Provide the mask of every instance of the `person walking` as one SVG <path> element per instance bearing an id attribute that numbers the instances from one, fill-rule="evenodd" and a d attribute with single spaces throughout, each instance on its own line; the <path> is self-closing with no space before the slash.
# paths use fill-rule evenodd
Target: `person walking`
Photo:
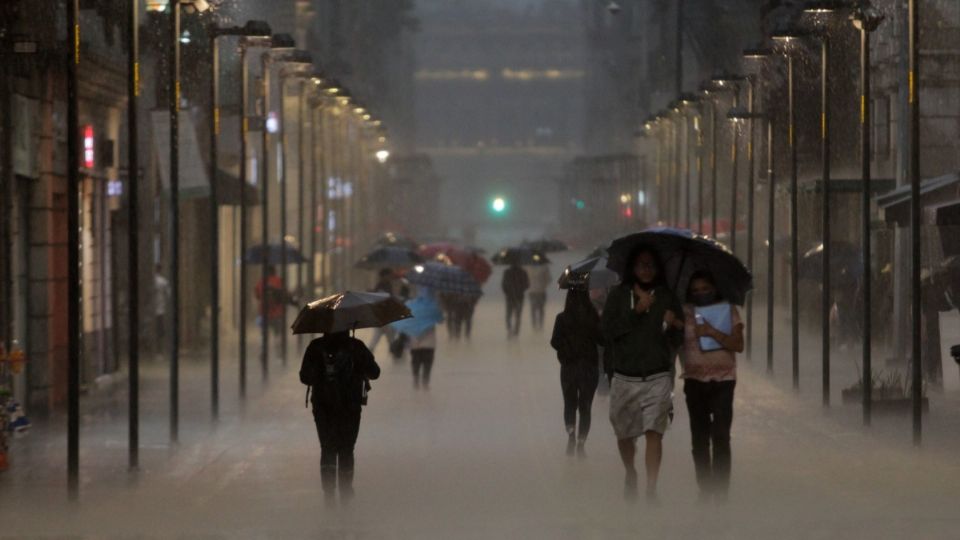
<path id="1" fill-rule="evenodd" d="M 590 429 L 592 404 L 599 380 L 598 362 L 599 358 L 598 347 L 603 343 L 599 316 L 591 302 L 587 290 L 569 289 L 566 296 L 564 310 L 556 317 L 550 344 L 556 351 L 561 367 L 560 374 L 561 388 L 564 404 L 563 417 L 568 436 L 567 455 L 573 455 L 575 448 L 578 457 L 585 458 L 585 443 Z M 577 416 L 579 412 L 579 429 L 577 429 Z"/>
<path id="2" fill-rule="evenodd" d="M 158 263 L 155 267 L 154 282 L 154 321 L 156 352 L 162 355 L 166 349 L 167 325 L 166 320 L 168 307 L 171 294 L 170 282 L 161 274 L 161 267 Z"/>
<path id="3" fill-rule="evenodd" d="M 663 283 L 663 267 L 655 251 L 647 246 L 638 246 L 629 256 L 623 283 L 611 291 L 604 308 L 601 321 L 605 341 L 609 349 L 605 355 L 607 373 L 611 378 L 610 419 L 618 441 L 618 448 L 625 470 L 624 494 L 629 501 L 637 497 L 637 472 L 635 467 L 636 439 L 642 436 L 645 440 L 646 493 L 648 501 L 656 502 L 656 490 L 662 456 L 662 440 L 672 415 L 673 364 L 677 348 L 682 344 L 683 314 L 679 300 Z"/>
<path id="4" fill-rule="evenodd" d="M 283 314 L 287 304 L 292 303 L 292 299 L 288 292 L 284 290 L 281 278 L 277 274 L 276 266 L 269 265 L 267 275 L 259 280 L 255 287 L 255 296 L 259 303 L 258 312 L 258 321 L 262 324 L 266 324 L 275 335 L 283 334 Z M 266 320 L 263 319 L 266 314 Z"/>
<path id="5" fill-rule="evenodd" d="M 545 313 L 545 308 L 547 296 L 547 289 L 552 283 L 552 277 L 548 265 L 542 264 L 528 267 L 527 272 L 529 278 L 530 284 L 528 295 L 530 302 L 531 324 L 535 331 L 540 331 L 543 329 Z"/>
<path id="6" fill-rule="evenodd" d="M 398 286 L 398 280 L 391 269 L 386 268 L 379 270 L 378 279 L 371 292 L 378 292 L 388 294 L 396 298 Z M 388 344 L 392 342 L 394 338 L 394 333 L 390 326 L 374 328 L 372 336 L 367 346 L 370 351 L 374 353 L 381 339 L 385 336 Z"/>
<path id="7" fill-rule="evenodd" d="M 428 287 L 419 287 L 415 298 L 405 304 L 412 314 L 411 318 L 398 321 L 392 324 L 393 328 L 407 340 L 407 345 L 410 351 L 414 389 L 429 390 L 430 378 L 435 357 L 436 343 L 436 326 L 444 321 L 443 313 L 436 299 L 435 293 Z"/>
<path id="8" fill-rule="evenodd" d="M 380 369 L 372 354 L 362 342 L 350 336 L 347 331 L 326 334 L 312 341 L 306 349 L 299 374 L 301 382 L 309 387 L 313 415 L 321 448 L 321 483 L 325 499 L 330 504 L 334 503 L 338 486 L 341 502 L 348 502 L 354 496 L 353 481 L 355 467 L 354 450 L 359 432 L 362 407 L 365 403 L 369 382 L 379 377 Z"/>
<path id="9" fill-rule="evenodd" d="M 501 286 L 506 298 L 506 321 L 508 336 L 509 340 L 519 336 L 520 325 L 523 307 L 524 296 L 530 285 L 530 280 L 525 270 L 519 265 L 514 262 L 508 266 L 504 273 Z"/>
<path id="10" fill-rule="evenodd" d="M 692 451 L 700 500 L 704 502 L 713 497 L 722 502 L 726 499 L 729 487 L 731 468 L 730 432 L 733 418 L 733 401 L 736 382 L 736 354 L 742 352 L 744 347 L 744 327 L 737 308 L 720 297 L 713 277 L 707 272 L 697 272 L 691 277 L 687 294 L 688 303 L 684 305 L 684 344 L 681 362 L 685 398 L 689 414 L 692 443 Z"/>

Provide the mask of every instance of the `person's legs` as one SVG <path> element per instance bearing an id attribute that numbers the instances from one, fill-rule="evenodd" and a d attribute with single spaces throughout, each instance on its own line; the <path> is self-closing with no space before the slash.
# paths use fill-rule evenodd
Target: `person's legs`
<path id="1" fill-rule="evenodd" d="M 712 471 L 710 453 L 711 423 L 711 410 L 709 396 L 708 383 L 687 379 L 684 383 L 684 392 L 690 420 L 692 451 L 697 482 L 702 494 L 708 493 L 712 488 Z"/>
<path id="2" fill-rule="evenodd" d="M 516 300 L 516 315 L 514 321 L 514 327 L 513 332 L 514 336 L 519 336 L 520 331 L 524 301 L 523 297 L 521 297 Z"/>
<path id="3" fill-rule="evenodd" d="M 475 307 L 476 306 L 475 302 L 471 301 L 467 306 L 465 314 L 465 319 L 464 321 L 465 325 L 464 330 L 465 334 L 465 338 L 469 340 L 471 336 L 472 328 L 472 324 Z"/>
<path id="4" fill-rule="evenodd" d="M 654 431 L 648 431 L 645 433 L 646 447 L 645 455 L 646 483 L 646 494 L 649 499 L 655 499 L 658 479 L 662 458 L 662 441 L 663 435 Z"/>
<path id="5" fill-rule="evenodd" d="M 340 427 L 340 442 L 338 450 L 338 482 L 341 501 L 349 501 L 354 496 L 353 483 L 355 465 L 354 458 L 354 450 L 359 430 L 361 412 L 357 411 L 344 411 Z"/>
<path id="6" fill-rule="evenodd" d="M 411 364 L 413 375 L 415 389 L 420 387 L 421 370 L 423 362 L 422 351 L 421 349 L 411 350 Z"/>
<path id="7" fill-rule="evenodd" d="M 315 409 L 314 414 L 315 423 L 321 447 L 321 456 L 320 460 L 321 474 L 321 482 L 322 488 L 325 498 L 329 499 L 333 496 L 336 490 L 337 482 L 337 457 L 336 438 L 333 432 L 333 428 L 329 415 Z"/>
<path id="8" fill-rule="evenodd" d="M 636 442 L 632 437 L 627 439 L 619 439 L 617 444 L 621 460 L 625 468 L 625 474 L 624 494 L 626 498 L 631 500 L 636 498 L 637 494 L 637 472 L 635 466 Z"/>
<path id="9" fill-rule="evenodd" d="M 571 365 L 561 365 L 560 379 L 563 402 L 563 418 L 565 427 L 568 437 L 567 454 L 571 455 L 574 453 L 576 441 L 576 416 L 578 397 L 578 390 L 576 382 L 576 378 L 575 367 Z"/>
<path id="10" fill-rule="evenodd" d="M 598 371 L 589 366 L 582 368 L 578 378 L 578 385 L 579 389 L 578 396 L 579 427 L 577 435 L 581 451 L 590 429 L 592 417 L 592 403 L 595 395 L 599 380 L 599 375 Z"/>
<path id="11" fill-rule="evenodd" d="M 712 465 L 714 488 L 720 497 L 725 497 L 729 488 L 731 469 L 731 456 L 730 433 L 733 416 L 733 404 L 735 381 L 716 382 L 711 401 L 711 409 L 713 416 L 713 420 L 710 433 L 713 449 L 713 456 Z"/>
<path id="12" fill-rule="evenodd" d="M 434 360 L 435 353 L 435 349 L 424 349 L 421 351 L 422 359 L 422 371 L 421 384 L 424 389 L 429 389 L 430 377 Z"/>

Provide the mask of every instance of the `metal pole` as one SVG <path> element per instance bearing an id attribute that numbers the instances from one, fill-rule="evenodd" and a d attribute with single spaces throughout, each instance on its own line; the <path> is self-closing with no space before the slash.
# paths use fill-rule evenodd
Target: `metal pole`
<path id="1" fill-rule="evenodd" d="M 240 109 L 241 120 L 239 189 L 240 195 L 240 250 L 238 263 L 240 272 L 239 283 L 239 325 L 238 329 L 239 351 L 239 395 L 242 401 L 246 396 L 247 348 L 247 336 L 246 332 L 248 319 L 247 309 L 248 305 L 248 272 L 246 262 L 248 217 L 246 196 L 248 171 L 247 138 L 249 127 L 248 111 L 249 91 L 249 67 L 247 61 L 248 46 L 241 42 L 240 49 L 241 80 L 240 97 Z"/>
<path id="2" fill-rule="evenodd" d="M 737 191 L 739 160 L 739 130 L 736 126 L 732 126 L 731 131 L 731 201 L 729 229 L 731 253 L 736 254 L 737 210 Z M 733 108 L 739 108 L 739 85 L 734 85 L 733 90 Z"/>
<path id="3" fill-rule="evenodd" d="M 861 293 L 863 298 L 862 313 L 862 392 L 863 422 L 865 426 L 871 425 L 872 405 L 872 351 L 871 288 L 872 284 L 871 269 L 871 226 L 870 219 L 871 197 L 871 169 L 870 165 L 871 153 L 871 124 L 870 111 L 871 103 L 870 74 L 870 32 L 863 28 L 860 33 L 861 42 L 860 57 L 861 70 L 860 75 L 861 97 L 860 107 L 862 191 L 861 195 L 862 257 L 862 270 Z"/>
<path id="4" fill-rule="evenodd" d="M 923 396 L 921 318 L 921 304 L 922 300 L 921 275 L 920 184 L 920 133 L 919 129 L 920 115 L 919 103 L 920 99 L 919 30 L 919 6 L 917 0 L 909 0 L 908 5 L 909 31 L 909 89 L 908 96 L 910 120 L 910 164 L 909 173 L 911 185 L 911 214 L 912 304 L 911 308 L 912 322 L 912 385 L 911 390 L 913 406 L 912 415 L 913 439 L 914 445 L 919 446 L 922 442 L 922 400 Z"/>
<path id="5" fill-rule="evenodd" d="M 67 63 L 67 203 L 68 312 L 67 320 L 68 342 L 68 426 L 67 459 L 68 496 L 75 500 L 79 494 L 79 400 L 81 345 L 81 305 L 82 295 L 80 267 L 80 203 L 79 199 L 80 179 L 79 132 L 78 69 L 80 61 L 80 28 L 78 0 L 69 0 L 67 4 L 67 25 L 70 36 Z"/>
<path id="6" fill-rule="evenodd" d="M 829 39 L 825 33 L 821 38 L 821 142 L 822 186 L 822 234 L 823 238 L 821 319 L 822 327 L 822 403 L 824 407 L 830 407 L 830 323 L 829 316 L 831 308 L 831 299 L 830 258 L 831 252 L 830 205 L 830 177 L 831 173 L 829 128 L 830 114 L 828 74 L 829 60 Z"/>
<path id="7" fill-rule="evenodd" d="M 261 235 L 261 252 L 262 256 L 261 269 L 262 273 L 261 280 L 262 285 L 260 302 L 261 306 L 261 357 L 262 381 L 268 380 L 269 370 L 268 356 L 269 352 L 268 295 L 268 281 L 269 261 L 268 257 L 269 233 L 269 192 L 270 182 L 269 149 L 270 139 L 267 125 L 270 109 L 270 100 L 269 53 L 265 52 L 261 57 L 261 91 L 263 119 L 261 173 L 262 193 L 261 210 L 262 214 Z"/>
<path id="8" fill-rule="evenodd" d="M 679 96 L 682 92 L 683 70 L 683 58 L 682 47 L 683 31 L 684 27 L 683 22 L 684 0 L 676 0 L 676 30 L 675 54 L 676 58 L 675 73 L 675 95 Z"/>
<path id="9" fill-rule="evenodd" d="M 307 80 L 301 80 L 298 104 L 298 192 L 297 196 L 298 206 L 298 229 L 297 233 L 301 250 L 308 244 L 306 236 L 305 223 L 305 188 L 304 184 L 307 176 L 305 172 L 305 127 L 306 123 L 305 110 L 305 105 L 307 89 Z M 304 265 L 298 262 L 297 269 L 297 289 L 302 292 L 304 288 Z"/>
<path id="10" fill-rule="evenodd" d="M 682 122 L 683 116 L 678 115 L 674 122 L 674 151 L 676 159 L 676 168 L 674 177 L 672 209 L 675 226 L 680 227 L 681 213 L 680 209 L 681 203 L 681 192 L 682 180 L 686 166 L 683 162 L 684 161 L 683 142 L 684 138 L 683 133 L 686 121 Z"/>
<path id="11" fill-rule="evenodd" d="M 767 160 L 768 192 L 767 271 L 767 315 L 767 374 L 773 374 L 774 342 L 774 313 L 775 291 L 774 270 L 775 266 L 775 224 L 776 218 L 775 195 L 776 186 L 775 167 L 775 158 L 773 117 L 771 113 L 767 119 Z"/>
<path id="12" fill-rule="evenodd" d="M 310 207 L 308 223 L 309 247 L 310 257 L 309 261 L 307 279 L 309 294 L 312 299 L 316 294 L 316 285 L 315 281 L 317 244 L 316 232 L 318 221 L 318 210 L 317 189 L 318 183 L 323 176 L 319 160 L 319 149 L 317 133 L 320 128 L 317 111 L 310 107 L 311 123 L 311 160 Z"/>
<path id="13" fill-rule="evenodd" d="M 139 198 L 138 113 L 139 89 L 139 2 L 134 0 L 129 2 L 129 15 L 127 32 L 128 42 L 128 101 L 127 106 L 128 120 L 128 181 L 127 186 L 128 208 L 128 294 L 129 298 L 128 313 L 128 366 L 129 372 L 128 389 L 128 465 L 131 470 L 137 469 L 139 462 L 139 267 L 139 223 L 138 214 Z"/>
<path id="14" fill-rule="evenodd" d="M 178 142 L 180 87 L 179 73 L 180 69 L 180 0 L 171 0 L 170 4 L 172 19 L 170 40 L 169 107 L 170 131 L 170 156 L 171 254 L 171 307 L 172 311 L 170 365 L 170 438 L 172 443 L 178 443 L 179 421 L 179 311 L 180 307 L 179 288 L 179 232 L 180 228 L 179 205 L 179 153 Z"/>
<path id="15" fill-rule="evenodd" d="M 697 206 L 698 217 L 697 224 L 699 234 L 704 234 L 704 220 L 703 205 L 704 199 L 703 195 L 704 183 L 704 155 L 705 151 L 703 129 L 702 123 L 705 115 L 701 114 L 699 118 L 697 133 Z"/>
<path id="16" fill-rule="evenodd" d="M 693 230 L 692 221 L 692 199 L 691 195 L 692 181 L 691 153 L 693 153 L 693 129 L 691 129 L 691 119 L 684 116 L 684 125 L 686 133 L 685 152 L 685 165 L 686 175 L 684 191 L 685 219 L 687 229 Z"/>
<path id="17" fill-rule="evenodd" d="M 747 266 L 750 271 L 754 272 L 754 248 L 755 174 L 755 161 L 754 150 L 756 129 L 755 110 L 755 84 L 753 78 L 748 77 L 748 93 L 749 129 L 747 147 L 747 159 L 748 163 L 747 180 L 748 191 L 747 196 Z M 752 357 L 753 317 L 753 291 L 747 293 L 746 302 L 746 356 L 749 361 Z"/>
<path id="18" fill-rule="evenodd" d="M 211 376 L 211 413 L 214 420 L 218 419 L 219 409 L 219 359 L 220 265 L 219 254 L 220 240 L 218 194 L 217 190 L 219 173 L 218 162 L 218 144 L 220 131 L 219 74 L 219 52 L 216 29 L 212 29 L 210 41 L 211 49 L 211 73 L 210 98 L 211 102 L 210 151 L 210 208 L 211 230 L 211 271 L 210 275 L 211 299 L 211 344 L 210 348 Z"/>
<path id="19" fill-rule="evenodd" d="M 717 238 L 718 196 L 717 198 L 718 184 L 717 158 L 718 148 L 718 116 L 717 111 L 719 104 L 714 100 L 712 104 L 711 143 L 712 147 L 711 152 L 711 234 L 713 238 Z"/>
<path id="20" fill-rule="evenodd" d="M 787 57 L 788 77 L 788 97 L 789 123 L 788 136 L 790 151 L 790 209 L 791 239 L 791 281 L 790 285 L 791 307 L 791 327 L 792 339 L 791 346 L 792 382 L 794 390 L 799 390 L 799 274 L 798 270 L 799 248 L 798 183 L 797 148 L 795 135 L 796 115 L 794 69 L 794 58 L 789 53 Z"/>
<path id="21" fill-rule="evenodd" d="M 286 128 L 285 108 L 286 100 L 286 80 L 282 75 L 279 79 L 280 99 L 280 107 L 278 115 L 281 142 L 280 147 L 280 230 L 281 262 L 280 277 L 282 291 L 287 292 L 287 266 L 288 260 L 285 247 L 286 243 L 287 221 L 287 152 L 288 138 Z M 284 302 L 281 318 L 283 330 L 281 334 L 281 365 L 286 367 L 287 341 L 287 306 Z"/>

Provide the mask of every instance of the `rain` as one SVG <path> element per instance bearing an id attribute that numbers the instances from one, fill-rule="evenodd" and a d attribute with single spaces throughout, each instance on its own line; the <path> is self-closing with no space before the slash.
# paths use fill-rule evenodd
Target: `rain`
<path id="1" fill-rule="evenodd" d="M 957 538 L 960 527 L 954 503 L 960 475 L 960 149 L 960 5 L 948 0 L 6 0 L 0 4 L 0 539 L 599 538 Z"/>

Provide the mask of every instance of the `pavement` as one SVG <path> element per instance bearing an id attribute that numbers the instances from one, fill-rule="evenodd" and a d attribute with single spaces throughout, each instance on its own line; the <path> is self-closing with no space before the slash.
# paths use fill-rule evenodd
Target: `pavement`
<path id="1" fill-rule="evenodd" d="M 666 436 L 659 505 L 622 500 L 623 473 L 607 416 L 608 398 L 597 396 L 586 459 L 567 457 L 557 361 L 548 345 L 549 326 L 562 298 L 552 292 L 547 314 L 548 329 L 532 333 L 526 312 L 520 340 L 505 341 L 502 299 L 495 292 L 495 274 L 479 307 L 472 342 L 452 342 L 442 332 L 430 391 L 414 391 L 408 362 L 393 363 L 382 343 L 377 353 L 385 373 L 370 392 L 357 449 L 356 499 L 334 508 L 324 505 L 319 488 L 319 446 L 297 374 L 299 362 L 293 353 L 285 369 L 274 357 L 269 381 L 261 383 L 254 340 L 247 400 L 238 399 L 236 362 L 225 353 L 221 413 L 215 421 L 209 413 L 208 369 L 202 353 L 183 362 L 180 442 L 171 445 L 166 404 L 166 366 L 159 358 L 144 365 L 141 468 L 133 473 L 127 469 L 125 383 L 84 396 L 80 500 L 68 501 L 65 486 L 65 421 L 54 417 L 14 444 L 11 471 L 0 476 L 0 538 L 363 539 L 372 538 L 806 538 L 958 538 L 960 526 L 955 500 L 960 475 L 957 392 L 952 386 L 932 404 L 924 446 L 916 450 L 910 443 L 909 418 L 877 418 L 872 429 L 861 428 L 858 408 L 836 404 L 827 411 L 820 406 L 818 386 L 805 378 L 798 395 L 780 375 L 769 377 L 743 360 L 737 387 L 733 433 L 733 485 L 726 505 L 697 503 L 687 416 L 678 385 L 675 422 Z M 815 366 L 818 340 L 804 341 L 805 365 Z M 777 371 L 789 373 L 786 362 L 778 360 Z"/>

